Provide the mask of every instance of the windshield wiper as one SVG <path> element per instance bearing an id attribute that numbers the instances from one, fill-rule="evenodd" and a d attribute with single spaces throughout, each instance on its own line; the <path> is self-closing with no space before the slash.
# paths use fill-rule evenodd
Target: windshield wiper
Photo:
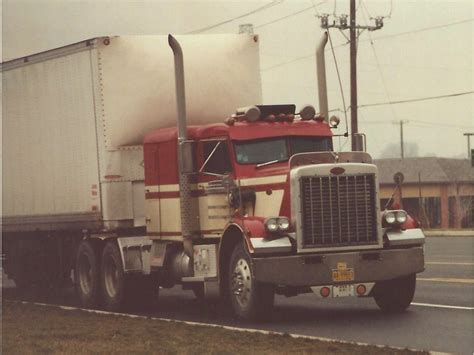
<path id="1" fill-rule="evenodd" d="M 280 162 L 287 160 L 285 159 L 279 159 L 271 161 L 270 161 L 263 163 L 257 164 L 256 167 L 257 168 L 269 165 Z"/>

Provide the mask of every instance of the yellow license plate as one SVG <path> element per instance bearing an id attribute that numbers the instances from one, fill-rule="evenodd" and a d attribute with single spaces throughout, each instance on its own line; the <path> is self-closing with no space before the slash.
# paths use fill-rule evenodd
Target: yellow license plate
<path id="1" fill-rule="evenodd" d="M 332 270 L 332 277 L 333 281 L 338 282 L 350 281 L 354 280 L 354 270 L 352 269 L 346 269 L 340 270 L 342 269 Z"/>

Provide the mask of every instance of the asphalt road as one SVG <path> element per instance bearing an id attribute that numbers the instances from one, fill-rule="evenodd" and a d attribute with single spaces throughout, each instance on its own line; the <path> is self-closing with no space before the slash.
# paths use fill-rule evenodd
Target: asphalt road
<path id="1" fill-rule="evenodd" d="M 263 324 L 245 324 L 247 328 L 252 328 L 376 344 L 464 354 L 474 354 L 474 238 L 467 237 L 445 238 L 427 238 L 426 251 L 426 271 L 418 275 L 417 289 L 414 301 L 406 313 L 389 315 L 381 313 L 372 298 L 350 298 L 323 300 L 311 294 L 307 294 L 289 298 L 277 296 L 275 310 L 271 320 Z M 161 291 L 159 306 L 156 315 L 161 317 L 238 326 L 243 325 L 229 316 L 224 316 L 211 304 L 201 304 L 194 299 L 191 293 L 175 289 Z"/>
<path id="2" fill-rule="evenodd" d="M 466 237 L 447 238 L 441 237 L 427 238 L 426 251 L 426 271 L 418 275 L 417 289 L 414 301 L 407 312 L 401 314 L 389 315 L 381 313 L 372 298 L 347 298 L 323 300 L 311 294 L 288 298 L 281 296 L 276 297 L 276 306 L 271 319 L 264 323 L 243 323 L 234 319 L 218 305 L 211 302 L 198 302 L 190 291 L 182 291 L 180 287 L 161 290 L 159 304 L 151 315 L 158 317 L 252 328 L 375 344 L 463 354 L 473 354 L 474 347 L 474 238 Z M 10 297 L 8 292 L 4 288 L 4 296 Z M 8 280 L 4 280 L 4 287 L 10 284 Z M 63 303 L 71 304 L 67 297 Z"/>

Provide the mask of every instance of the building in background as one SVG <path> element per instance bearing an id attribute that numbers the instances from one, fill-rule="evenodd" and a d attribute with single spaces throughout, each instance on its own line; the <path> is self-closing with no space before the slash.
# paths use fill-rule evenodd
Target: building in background
<path id="1" fill-rule="evenodd" d="M 384 207 L 393 195 L 394 201 L 401 204 L 402 208 L 421 222 L 423 228 L 474 228 L 474 169 L 468 159 L 455 159 L 431 157 L 427 158 L 381 159 L 374 161 L 379 170 L 381 207 Z M 403 173 L 404 178 L 400 189 L 396 189 L 396 184 L 394 180 L 394 175 L 399 172 Z"/>

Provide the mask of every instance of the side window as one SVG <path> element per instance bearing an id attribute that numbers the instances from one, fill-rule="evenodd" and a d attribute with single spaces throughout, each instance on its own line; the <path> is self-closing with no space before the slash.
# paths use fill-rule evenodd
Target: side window
<path id="1" fill-rule="evenodd" d="M 204 142 L 203 144 L 204 164 L 200 171 L 214 174 L 225 175 L 233 171 L 229 160 L 229 155 L 227 143 L 226 141 L 212 141 L 210 142 Z"/>

